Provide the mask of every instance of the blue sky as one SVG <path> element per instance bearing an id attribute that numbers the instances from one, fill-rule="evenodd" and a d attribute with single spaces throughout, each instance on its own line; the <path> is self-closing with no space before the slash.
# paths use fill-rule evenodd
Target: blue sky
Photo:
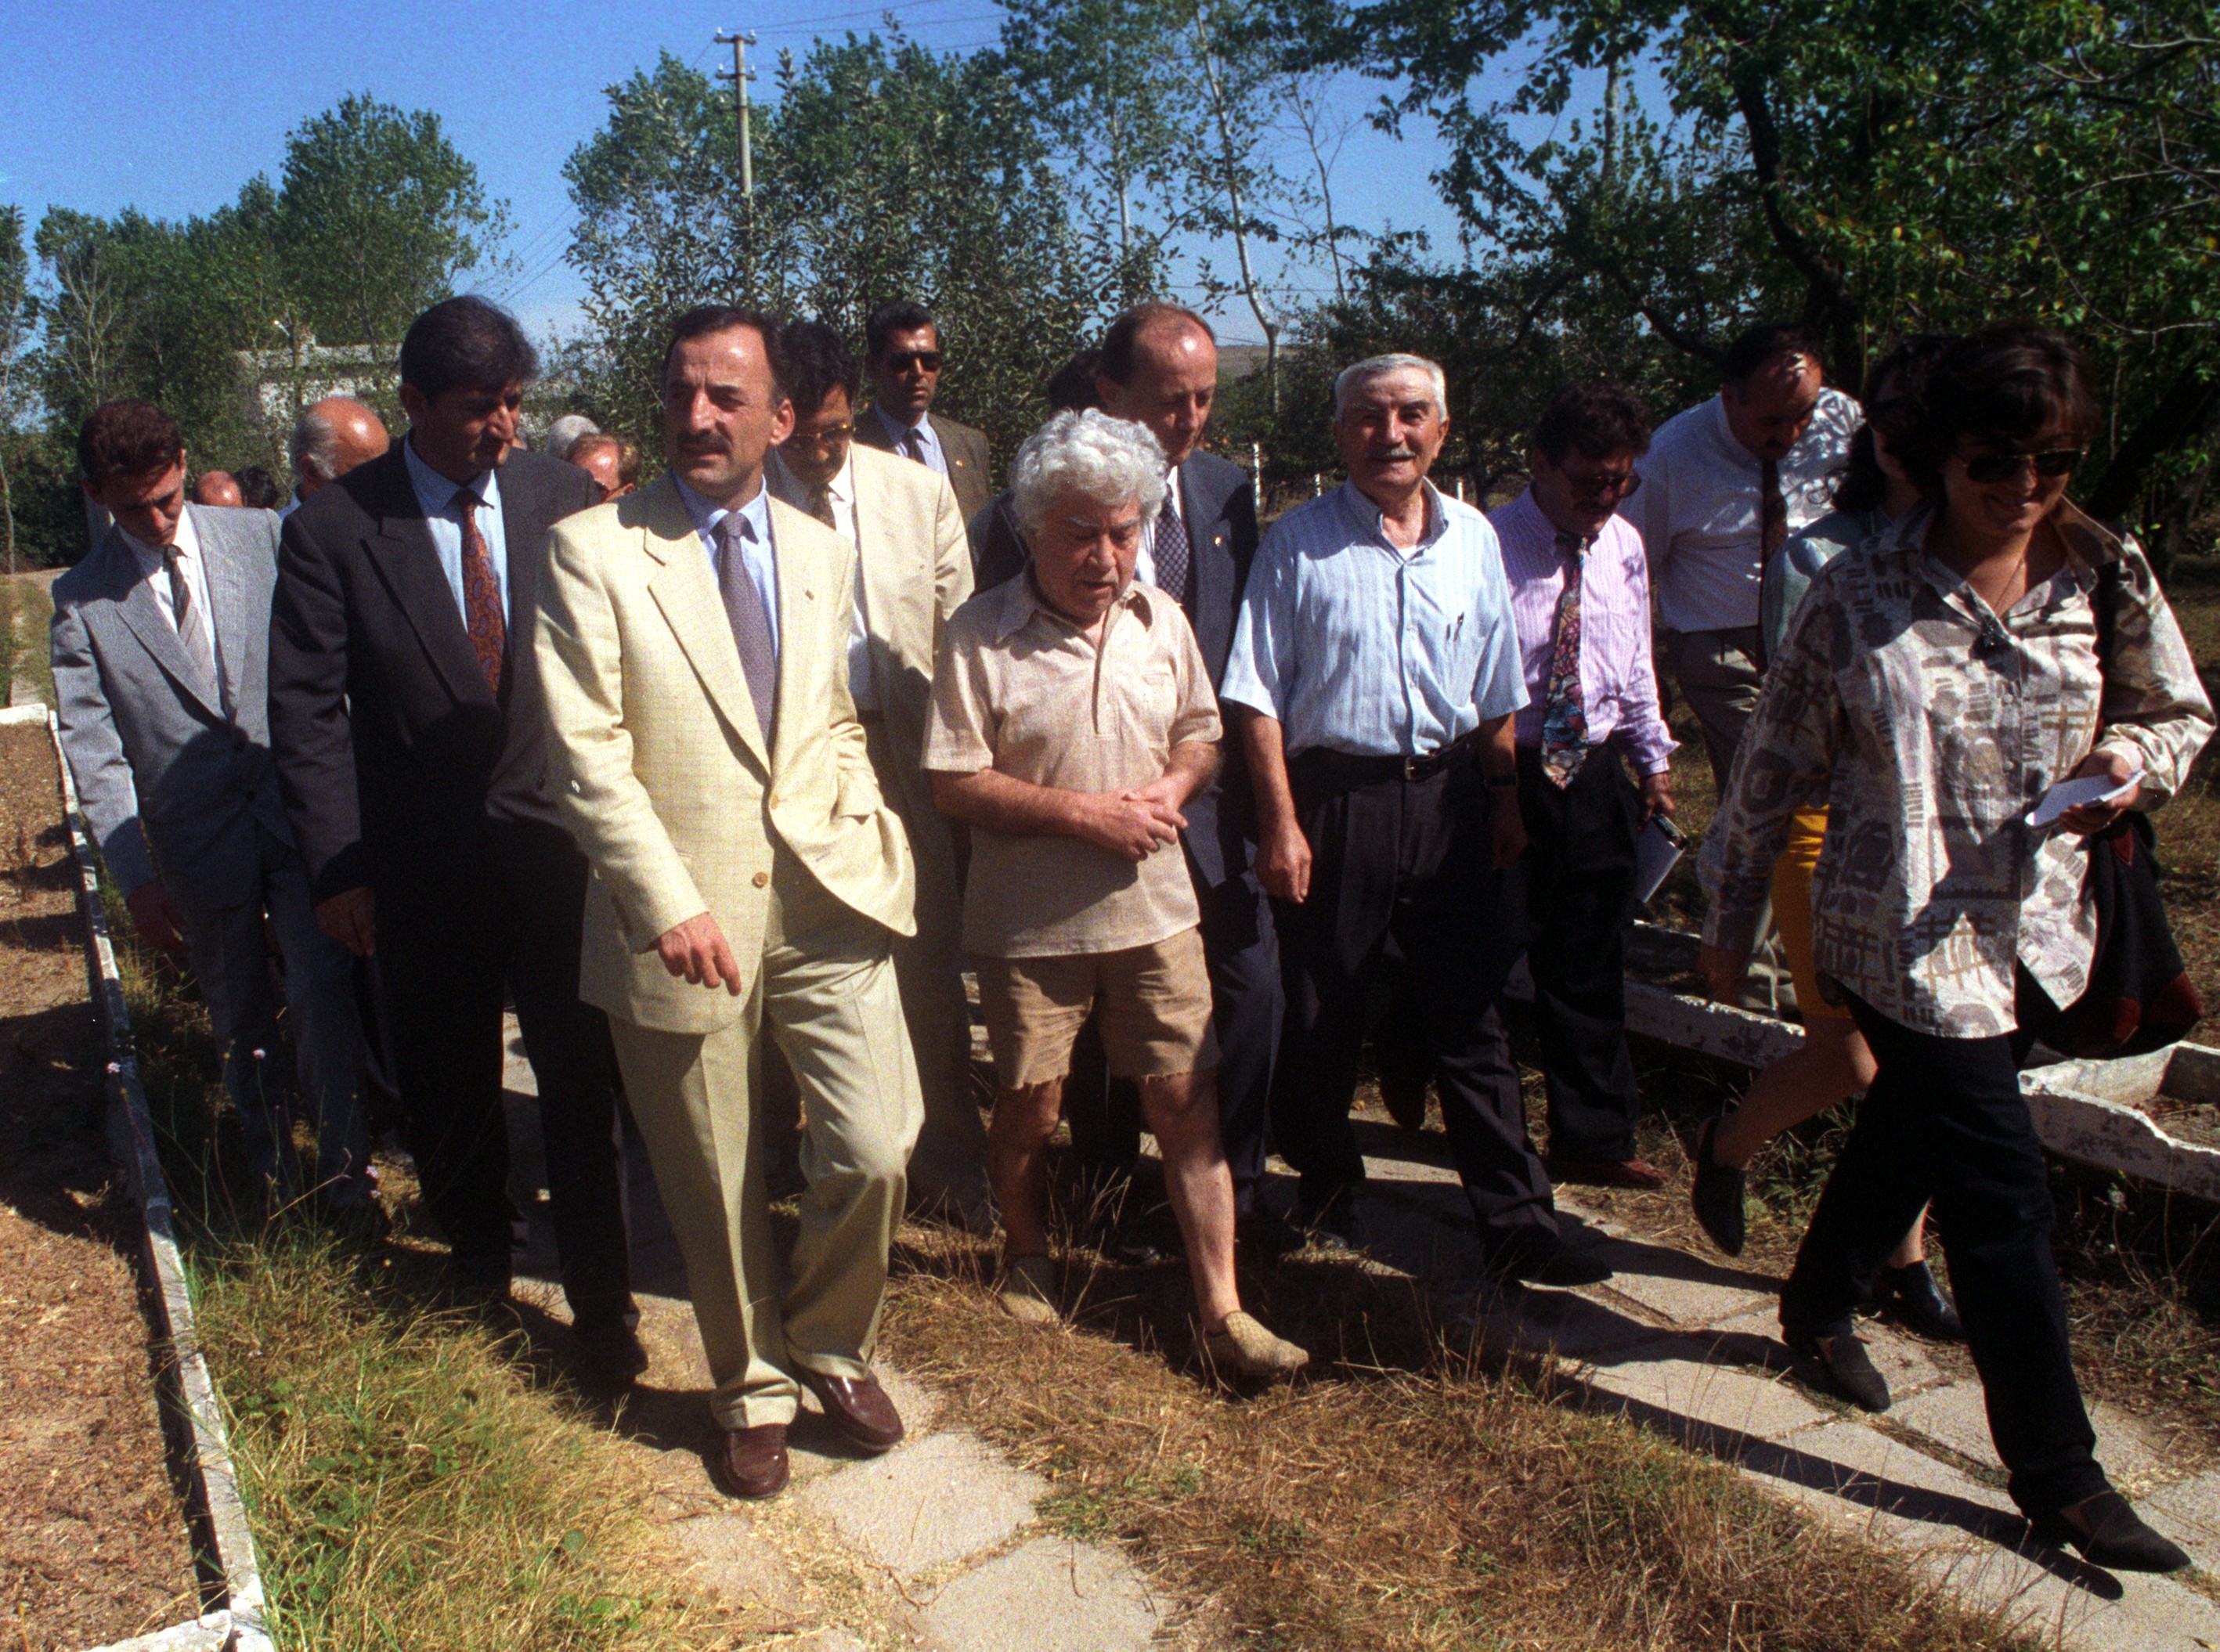
<path id="1" fill-rule="evenodd" d="M 0 202 L 20 205 L 32 226 L 50 204 L 108 215 L 128 205 L 164 219 L 204 213 L 229 202 L 250 176 L 278 172 L 288 131 L 352 91 L 439 115 L 453 142 L 477 165 L 490 195 L 508 203 L 519 278 L 488 285 L 538 330 L 574 319 L 580 284 L 562 259 L 572 219 L 559 168 L 572 148 L 602 122 L 605 89 L 668 50 L 705 72 L 731 62 L 713 35 L 738 24 L 754 30 L 766 70 L 780 46 L 803 51 L 814 37 L 876 28 L 882 9 L 852 0 L 769 0 L 757 7 L 684 0 L 648 7 L 608 0 L 545 0 L 538 5 L 499 7 L 394 0 L 376 6 L 318 0 L 197 0 L 190 8 L 103 0 L 71 4 L 4 0 L 0 9 L 10 44 L 10 83 L 0 131 Z M 1454 230 L 1426 178 L 1441 153 L 1430 131 L 1416 128 L 1400 144 L 1361 126 L 1350 140 L 1335 178 L 1342 217 L 1364 228 L 1428 228 L 1445 251 Z M 913 36 L 939 49 L 970 50 L 994 41 L 1001 13 L 993 0 L 907 0 L 895 8 Z M 1335 90 L 1351 112 L 1370 107 L 1381 87 L 1349 76 Z M 1225 312 L 1226 337 L 1250 338 L 1257 330 L 1244 308 Z M 1323 284 L 1323 271 L 1292 278 Z"/>

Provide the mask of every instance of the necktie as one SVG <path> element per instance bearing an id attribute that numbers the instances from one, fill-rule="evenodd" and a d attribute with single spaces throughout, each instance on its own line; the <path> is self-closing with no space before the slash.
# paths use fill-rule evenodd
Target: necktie
<path id="1" fill-rule="evenodd" d="M 929 465 L 921 430 L 915 427 L 905 427 L 903 434 L 903 448 L 906 455 L 916 462 Z"/>
<path id="2" fill-rule="evenodd" d="M 184 570 L 180 550 L 173 544 L 162 547 L 162 558 L 167 575 L 177 633 L 189 660 L 202 675 L 203 683 L 211 699 L 220 700 L 221 683 L 211 639 L 205 620 L 193 598 L 191 586 Z"/>
<path id="3" fill-rule="evenodd" d="M 719 587 L 757 714 L 759 728 L 767 745 L 772 740 L 776 711 L 777 660 L 767 611 L 761 593 L 749 574 L 742 548 L 745 522 L 739 511 L 731 511 L 719 523 L 720 548 L 717 561 Z"/>
<path id="4" fill-rule="evenodd" d="M 1553 651 L 1545 698 L 1541 746 L 1543 769 L 1550 779 L 1561 789 L 1567 787 L 1583 764 L 1590 748 L 1580 672 L 1582 589 L 1586 542 L 1560 533 L 1556 543 L 1568 566 L 1557 610 Z"/>
<path id="5" fill-rule="evenodd" d="M 837 529 L 837 522 L 831 496 L 828 490 L 819 490 L 816 495 L 812 514 L 826 527 Z"/>
<path id="6" fill-rule="evenodd" d="M 477 524 L 475 512 L 483 502 L 468 488 L 458 489 L 452 498 L 459 513 L 463 548 L 462 565 L 465 620 L 471 645 L 491 691 L 498 699 L 503 681 L 506 629 L 500 590 L 485 541 Z"/>
<path id="7" fill-rule="evenodd" d="M 1778 462 L 1771 459 L 1762 461 L 1761 533 L 1761 570 L 1768 564 L 1788 535 L 1787 502 L 1781 488 Z"/>
<path id="8" fill-rule="evenodd" d="M 1157 585 L 1184 607 L 1188 599 L 1188 579 L 1192 558 L 1184 524 L 1168 502 L 1157 518 L 1152 551 Z M 1175 474 L 1171 479 L 1171 486 L 1178 485 Z"/>

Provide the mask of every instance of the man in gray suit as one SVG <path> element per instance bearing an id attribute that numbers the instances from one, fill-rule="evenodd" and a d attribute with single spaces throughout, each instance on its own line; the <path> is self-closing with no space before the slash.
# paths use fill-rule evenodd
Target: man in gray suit
<path id="1" fill-rule="evenodd" d="M 265 918 L 284 955 L 286 1001 L 293 1016 L 298 1081 L 317 1127 L 319 1202 L 350 1226 L 371 1219 L 361 1107 L 361 1038 L 347 951 L 318 929 L 270 757 L 266 701 L 268 630 L 279 530 L 271 512 L 187 504 L 184 442 L 172 420 L 146 402 L 122 400 L 100 406 L 84 424 L 78 444 L 84 489 L 115 521 L 88 557 L 54 583 L 52 654 L 62 741 L 89 821 L 140 934 L 154 947 L 185 954 L 203 991 L 254 1173 L 284 1198 L 296 1194 L 284 1082 L 268 1057 L 278 1049 Z"/>

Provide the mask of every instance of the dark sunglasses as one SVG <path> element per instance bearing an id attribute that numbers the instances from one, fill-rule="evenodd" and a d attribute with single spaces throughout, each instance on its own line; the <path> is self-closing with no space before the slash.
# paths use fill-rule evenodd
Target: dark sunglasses
<path id="1" fill-rule="evenodd" d="M 889 369 L 897 372 L 906 371 L 914 364 L 929 372 L 937 372 L 941 370 L 943 358 L 941 352 L 935 350 L 918 350 L 890 352 L 883 358 Z"/>
<path id="2" fill-rule="evenodd" d="M 1566 471 L 1564 476 L 1574 497 L 1585 500 L 1624 500 L 1637 491 L 1642 484 L 1642 477 L 1637 473 L 1606 474 L 1584 477 Z"/>
<path id="3" fill-rule="evenodd" d="M 1962 459 L 1967 477 L 1976 483 L 1991 484 L 2006 482 L 2017 477 L 2024 464 L 2031 464 L 2037 477 L 2055 478 L 2070 475 L 2085 456 L 2085 449 L 2061 449 L 2039 452 L 1994 452 Z"/>

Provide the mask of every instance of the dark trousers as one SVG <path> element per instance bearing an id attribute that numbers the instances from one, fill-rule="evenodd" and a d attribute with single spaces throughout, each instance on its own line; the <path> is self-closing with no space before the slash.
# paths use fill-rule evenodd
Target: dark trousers
<path id="1" fill-rule="evenodd" d="M 1237 1217 L 1254 1215 L 1266 1171 L 1269 1101 L 1284 1014 L 1281 963 L 1270 901 L 1250 872 L 1209 888 L 1196 881 L 1201 932 L 1213 989 L 1213 1026 L 1221 1054 L 1217 1079 L 1221 1136 L 1234 1186 Z M 1092 1019 L 1075 1046 L 1063 1099 L 1076 1157 L 1087 1169 L 1128 1175 L 1138 1155 L 1142 1119 L 1137 1085 L 1109 1078 Z"/>
<path id="2" fill-rule="evenodd" d="M 1303 1201 L 1314 1208 L 1350 1194 L 1366 1177 L 1349 1113 L 1374 1005 L 1400 995 L 1413 1033 L 1431 1052 L 1449 1142 L 1486 1248 L 1556 1226 L 1549 1180 L 1528 1139 L 1518 1074 L 1496 1005 L 1523 931 L 1514 887 L 1492 869 L 1488 795 L 1478 767 L 1466 760 L 1421 781 L 1369 777 L 1370 770 L 1330 752 L 1308 752 L 1289 764 L 1296 808 L 1313 856 L 1310 895 L 1302 904 L 1275 906 L 1286 990 L 1286 1021 L 1272 1108 L 1275 1145 L 1300 1175 Z"/>
<path id="3" fill-rule="evenodd" d="M 1592 753 L 1568 786 L 1560 789 L 1543 774 L 1537 749 L 1523 747 L 1518 751 L 1519 799 L 1531 845 L 1512 875 L 1522 880 L 1529 932 L 1527 955 L 1535 988 L 1534 1009 L 1547 1090 L 1550 1151 L 1560 1157 L 1615 1163 L 1632 1158 L 1640 1098 L 1624 1029 L 1625 930 L 1632 914 L 1640 798 L 1615 750 L 1607 745 Z"/>
<path id="4" fill-rule="evenodd" d="M 1930 1205 L 1983 1389 L 1992 1437 L 2015 1502 L 2030 1513 L 2046 1512 L 2102 1492 L 2107 1482 L 2093 1456 L 2094 1437 L 2072 1368 L 2066 1312 L 2050 1244 L 2054 1214 L 2042 1153 L 2016 1075 L 2026 1035 L 1952 1039 L 1911 1031 L 1852 996 L 1849 1004 L 1880 1069 L 1815 1213 L 1781 1300 L 1781 1324 L 1793 1333 L 1821 1334 L 1847 1320 L 1924 1204 Z"/>
<path id="5" fill-rule="evenodd" d="M 537 822 L 488 822 L 481 837 L 377 885 L 377 941 L 395 1065 L 406 1113 L 405 1133 L 427 1205 L 449 1237 L 458 1262 L 479 1272 L 505 1264 L 511 1244 L 508 1140 L 502 1105 L 502 1016 L 505 998 L 513 1001 L 538 1086 L 548 1187 L 565 1294 L 581 1321 L 633 1313 L 614 1056 L 605 1016 L 577 997 L 587 861 L 559 828 Z"/>

